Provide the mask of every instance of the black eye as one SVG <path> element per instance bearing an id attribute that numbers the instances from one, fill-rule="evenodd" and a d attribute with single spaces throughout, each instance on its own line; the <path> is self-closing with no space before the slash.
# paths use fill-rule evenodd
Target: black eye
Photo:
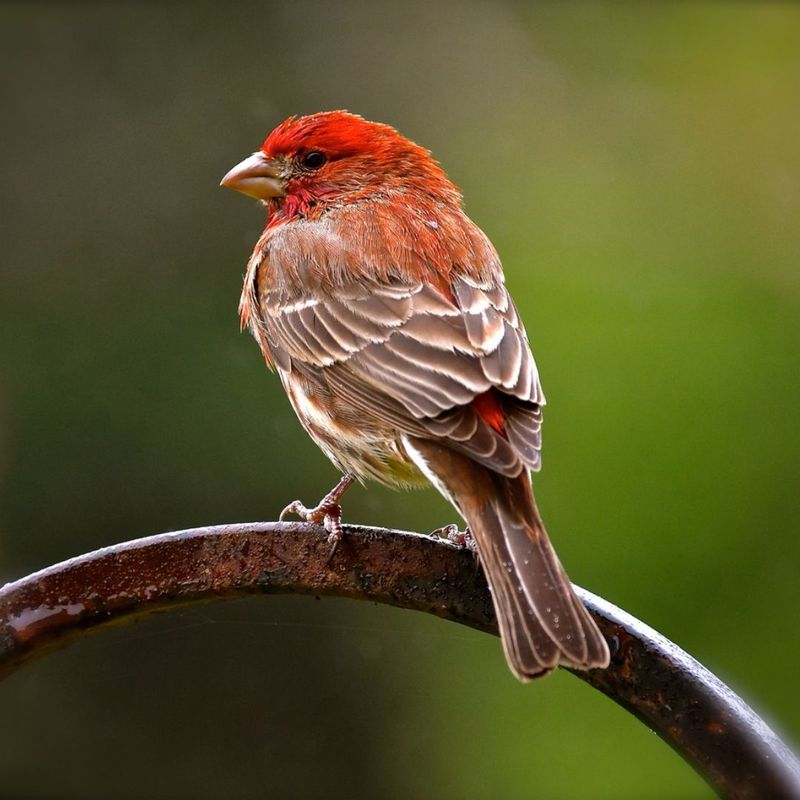
<path id="1" fill-rule="evenodd" d="M 304 156 L 303 161 L 304 166 L 311 169 L 317 169 L 326 163 L 327 159 L 323 153 L 318 151 L 311 151 Z"/>

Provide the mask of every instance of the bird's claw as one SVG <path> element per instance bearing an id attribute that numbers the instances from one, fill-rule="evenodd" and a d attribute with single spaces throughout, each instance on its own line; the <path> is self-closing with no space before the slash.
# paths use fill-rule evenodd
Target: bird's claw
<path id="1" fill-rule="evenodd" d="M 474 553 L 477 553 L 477 545 L 468 527 L 461 532 L 456 524 L 449 524 L 433 531 L 432 535 L 438 536 L 467 549 Z"/>
<path id="2" fill-rule="evenodd" d="M 430 535 L 442 539 L 446 539 L 452 542 L 452 537 L 458 534 L 459 530 L 457 524 L 448 524 L 431 531 Z"/>
<path id="3" fill-rule="evenodd" d="M 296 515 L 308 522 L 322 524 L 328 534 L 327 539 L 330 546 L 330 551 L 326 561 L 326 565 L 330 562 L 343 535 L 341 519 L 342 515 L 341 506 L 337 503 L 321 503 L 315 507 L 309 509 L 297 499 L 285 507 L 279 516 L 279 520 L 283 521 L 287 515 L 292 514 Z"/>
<path id="4" fill-rule="evenodd" d="M 326 564 L 330 561 L 334 554 L 337 547 L 343 536 L 342 521 L 342 511 L 339 501 L 354 481 L 353 475 L 345 474 L 334 488 L 325 495 L 316 507 L 309 509 L 300 500 L 295 500 L 284 508 L 279 517 L 280 522 L 289 514 L 294 514 L 308 522 L 322 524 L 328 535 L 327 540 L 331 548 Z"/>
<path id="5" fill-rule="evenodd" d="M 295 500 L 286 506 L 279 515 L 279 521 L 284 521 L 288 515 L 293 514 L 308 522 L 322 524 L 328 534 L 329 541 L 333 539 L 337 541 L 342 538 L 342 509 L 338 503 L 329 503 L 323 502 L 313 508 L 308 508 L 300 500 Z"/>

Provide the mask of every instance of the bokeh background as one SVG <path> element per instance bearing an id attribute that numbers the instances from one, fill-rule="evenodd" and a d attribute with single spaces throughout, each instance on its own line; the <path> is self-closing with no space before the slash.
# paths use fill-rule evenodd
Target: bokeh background
<path id="1" fill-rule="evenodd" d="M 494 241 L 529 329 L 548 395 L 544 470 L 535 482 L 546 521 L 574 580 L 622 606 L 674 639 L 737 689 L 791 741 L 800 739 L 800 705 L 796 696 L 800 547 L 800 368 L 800 7 L 776 4 L 291 3 L 259 4 L 31 4 L 0 7 L 2 230 L 0 265 L 0 579 L 8 579 L 93 548 L 160 531 L 220 522 L 273 518 L 290 498 L 316 499 L 336 480 L 334 470 L 304 435 L 250 337 L 239 333 L 236 310 L 244 264 L 264 221 L 259 205 L 217 187 L 220 176 L 287 115 L 341 107 L 390 123 L 432 149 L 465 193 L 467 209 Z M 702 781 L 645 727 L 567 673 L 524 687 L 508 674 L 497 639 L 408 612 L 343 601 L 272 597 L 179 611 L 91 638 L 28 666 L 0 685 L 0 798 L 434 797 L 445 798 L 708 798 Z M 427 531 L 453 519 L 451 509 L 431 491 L 409 496 L 370 486 L 347 496 L 347 520 Z"/>

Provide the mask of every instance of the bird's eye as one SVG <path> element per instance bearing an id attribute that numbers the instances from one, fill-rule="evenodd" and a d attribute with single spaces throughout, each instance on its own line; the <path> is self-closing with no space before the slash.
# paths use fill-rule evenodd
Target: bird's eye
<path id="1" fill-rule="evenodd" d="M 316 151 L 311 151 L 305 155 L 302 162 L 305 167 L 312 169 L 317 169 L 326 163 L 327 158 L 322 152 Z"/>

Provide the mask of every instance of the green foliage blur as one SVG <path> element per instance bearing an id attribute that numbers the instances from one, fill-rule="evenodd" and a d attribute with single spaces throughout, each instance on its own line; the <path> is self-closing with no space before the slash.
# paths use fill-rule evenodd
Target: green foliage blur
<path id="1" fill-rule="evenodd" d="M 534 481 L 548 527 L 574 580 L 617 603 L 671 637 L 732 685 L 790 740 L 800 739 L 800 708 L 794 687 L 800 655 L 800 490 L 800 324 L 800 7 L 776 4 L 293 3 L 267 4 L 14 4 L 0 7 L 3 205 L 0 275 L 0 579 L 8 579 L 90 549 L 156 532 L 218 522 L 273 518 L 290 499 L 316 500 L 337 478 L 333 469 L 305 436 L 250 337 L 239 333 L 236 309 L 244 264 L 264 221 L 259 205 L 216 186 L 224 171 L 257 148 L 266 132 L 288 115 L 342 107 L 388 123 L 432 149 L 465 194 L 467 208 L 496 244 L 532 339 L 547 394 L 544 471 Z M 524 687 L 510 677 L 497 639 L 408 612 L 330 599 L 266 598 L 180 611 L 96 636 L 30 665 L 0 685 L 0 798 L 434 797 L 439 798 L 706 798 L 711 793 L 689 767 L 632 717 L 567 673 Z M 346 520 L 426 531 L 453 520 L 451 509 L 431 490 L 409 497 L 371 486 L 347 496 Z"/>

